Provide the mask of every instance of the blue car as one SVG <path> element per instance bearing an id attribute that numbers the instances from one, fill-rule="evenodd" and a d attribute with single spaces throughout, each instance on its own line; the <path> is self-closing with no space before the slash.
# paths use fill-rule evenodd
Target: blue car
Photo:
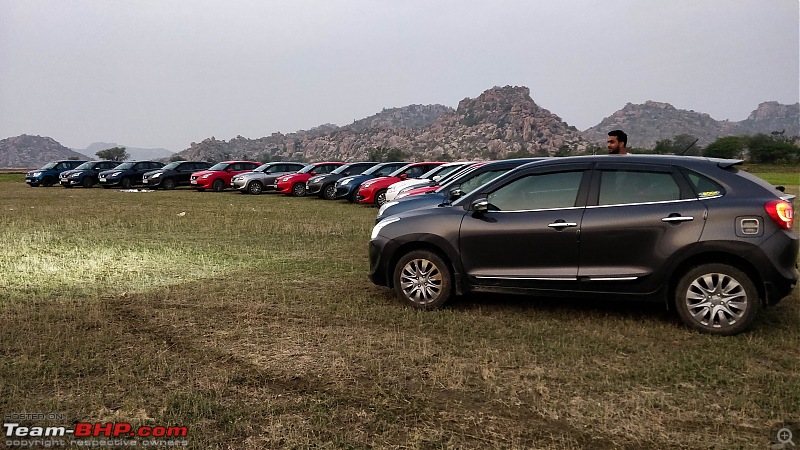
<path id="1" fill-rule="evenodd" d="M 476 164 L 448 181 L 436 190 L 422 194 L 403 197 L 386 203 L 379 208 L 376 224 L 387 217 L 404 212 L 421 208 L 437 206 L 441 204 L 451 202 L 511 170 L 524 164 L 542 158 L 521 158 L 515 159 L 494 161 Z"/>
<path id="2" fill-rule="evenodd" d="M 86 161 L 78 160 L 63 160 L 46 163 L 42 168 L 32 171 L 26 173 L 25 182 L 32 187 L 43 186 L 48 187 L 52 186 L 58 182 L 60 174 L 64 171 L 73 169 L 84 163 Z"/>
<path id="3" fill-rule="evenodd" d="M 105 161 L 89 161 L 82 164 L 73 169 L 65 171 L 61 173 L 59 182 L 63 187 L 68 188 L 79 186 L 90 188 L 94 186 L 98 181 L 98 174 L 102 171 L 112 169 L 121 163 L 114 161 Z"/>
<path id="4" fill-rule="evenodd" d="M 337 190 L 333 199 L 347 199 L 350 203 L 354 203 L 360 186 L 363 182 L 372 178 L 387 176 L 400 168 L 410 164 L 407 162 L 387 162 L 378 164 L 358 175 L 344 177 L 338 180 L 335 185 Z"/>

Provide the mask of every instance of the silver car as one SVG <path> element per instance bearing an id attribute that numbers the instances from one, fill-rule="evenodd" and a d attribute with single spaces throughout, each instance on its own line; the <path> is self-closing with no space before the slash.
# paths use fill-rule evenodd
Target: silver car
<path id="1" fill-rule="evenodd" d="M 303 168 L 306 164 L 298 162 L 269 162 L 260 166 L 253 171 L 236 175 L 231 180 L 231 187 L 243 193 L 247 193 L 256 195 L 261 193 L 266 190 L 270 190 L 274 189 L 275 179 L 282 175 L 295 172 Z"/>

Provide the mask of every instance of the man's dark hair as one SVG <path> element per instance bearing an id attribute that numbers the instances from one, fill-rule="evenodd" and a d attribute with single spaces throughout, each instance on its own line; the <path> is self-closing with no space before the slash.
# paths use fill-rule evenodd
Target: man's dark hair
<path id="1" fill-rule="evenodd" d="M 615 136 L 619 142 L 625 143 L 625 147 L 627 147 L 627 134 L 625 133 L 621 130 L 613 130 L 608 133 L 608 136 Z"/>

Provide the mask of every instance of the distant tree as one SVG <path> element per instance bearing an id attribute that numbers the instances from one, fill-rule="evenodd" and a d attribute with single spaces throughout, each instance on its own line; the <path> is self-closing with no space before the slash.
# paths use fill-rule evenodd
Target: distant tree
<path id="1" fill-rule="evenodd" d="M 367 150 L 367 160 L 381 162 L 402 161 L 408 156 L 398 148 L 391 148 L 380 146 Z"/>
<path id="2" fill-rule="evenodd" d="M 657 141 L 654 150 L 654 154 L 675 154 L 675 149 L 674 142 L 670 139 L 663 139 Z"/>
<path id="3" fill-rule="evenodd" d="M 796 161 L 798 153 L 798 148 L 783 138 L 783 134 L 774 134 L 771 136 L 760 133 L 746 139 L 746 145 L 749 151 L 750 161 L 758 163 L 763 163 L 770 164 Z"/>
<path id="4" fill-rule="evenodd" d="M 177 153 L 175 153 L 169 158 L 169 162 L 184 161 L 185 159 L 184 157 Z"/>
<path id="5" fill-rule="evenodd" d="M 67 159 L 69 160 L 79 160 L 79 157 L 77 156 L 72 156 Z"/>
<path id="6" fill-rule="evenodd" d="M 101 159 L 115 161 L 122 161 L 127 159 L 131 156 L 126 152 L 126 147 L 115 147 L 107 149 L 96 152 L 96 155 Z"/>
<path id="7" fill-rule="evenodd" d="M 700 154 L 700 149 L 696 144 L 697 137 L 687 134 L 679 134 L 670 139 L 665 139 L 657 141 L 652 153 L 659 154 L 669 154 L 692 155 L 696 156 Z"/>
<path id="8" fill-rule="evenodd" d="M 712 157 L 733 159 L 736 158 L 741 158 L 745 147 L 745 138 L 740 136 L 726 136 L 718 139 L 707 146 L 703 152 L 703 156 Z"/>

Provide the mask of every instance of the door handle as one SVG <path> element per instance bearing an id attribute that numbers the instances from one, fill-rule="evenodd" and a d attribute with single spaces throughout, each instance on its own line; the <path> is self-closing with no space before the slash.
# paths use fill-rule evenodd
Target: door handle
<path id="1" fill-rule="evenodd" d="M 549 227 L 558 229 L 562 229 L 568 227 L 577 227 L 578 224 L 574 222 L 556 221 L 558 222 L 551 223 L 547 226 Z"/>
<path id="2" fill-rule="evenodd" d="M 678 223 L 683 222 L 692 221 L 695 219 L 691 216 L 681 216 L 677 214 L 672 214 L 669 216 L 661 219 L 662 222 L 673 223 Z"/>

